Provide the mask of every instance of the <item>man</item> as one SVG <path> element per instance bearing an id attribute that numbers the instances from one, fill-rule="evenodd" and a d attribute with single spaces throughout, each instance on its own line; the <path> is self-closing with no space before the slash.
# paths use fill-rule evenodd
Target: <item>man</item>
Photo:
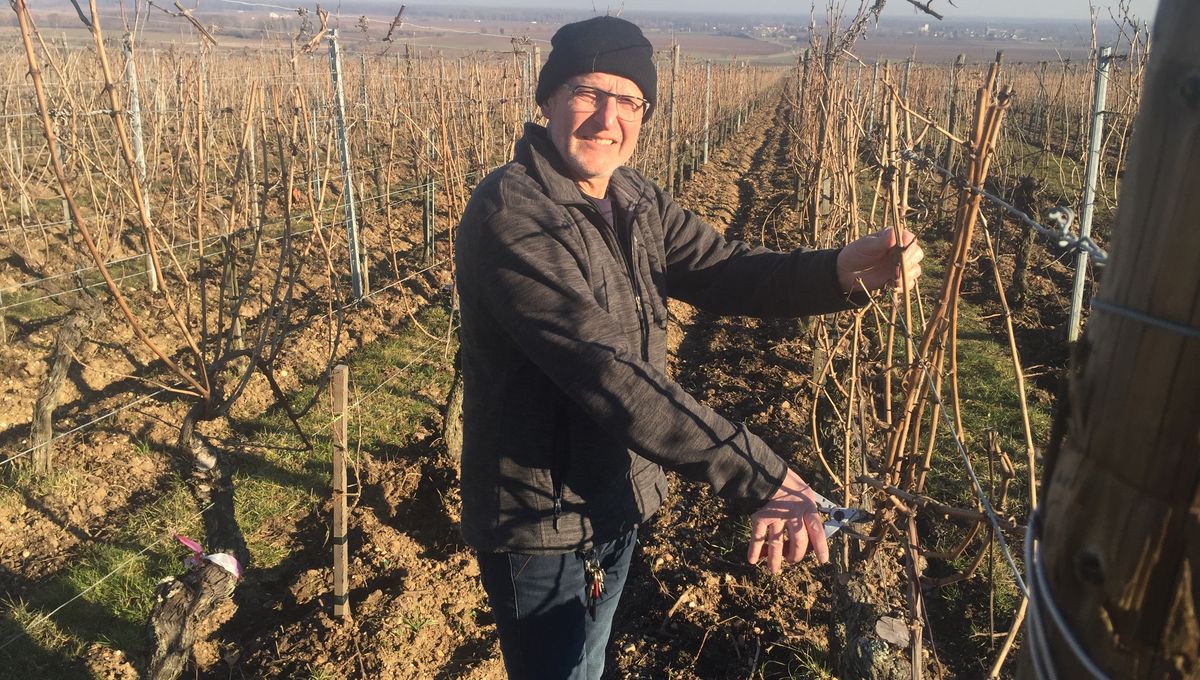
<path id="1" fill-rule="evenodd" d="M 462 459 L 463 536 L 477 552 L 483 581 L 496 621 L 506 668 L 511 678 L 600 678 L 614 611 L 625 581 L 638 527 L 657 510 L 667 490 L 663 467 L 711 485 L 732 511 L 754 515 L 748 558 L 754 564 L 764 552 L 772 574 L 812 550 L 822 563 L 829 558 L 821 521 L 807 486 L 762 440 L 693 399 L 666 375 L 667 295 L 712 312 L 763 317 L 796 316 L 837 311 L 855 306 L 849 293 L 896 282 L 895 238 L 885 231 L 837 250 L 779 253 L 728 241 L 637 172 L 624 166 L 636 148 L 641 127 L 655 107 L 656 78 L 651 45 L 634 24 L 607 15 L 563 26 L 555 35 L 535 93 L 548 127 L 528 123 L 511 163 L 492 173 L 475 190 L 459 226 L 456 246 L 464 385 L 464 439 Z M 919 273 L 920 248 L 914 243 L 902 251 L 910 283 Z"/>

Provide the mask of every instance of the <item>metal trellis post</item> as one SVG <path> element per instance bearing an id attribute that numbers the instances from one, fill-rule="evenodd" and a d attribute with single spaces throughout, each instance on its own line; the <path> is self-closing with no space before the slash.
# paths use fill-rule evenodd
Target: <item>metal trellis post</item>
<path id="1" fill-rule="evenodd" d="M 965 54 L 959 54 L 950 70 L 950 75 L 947 93 L 948 102 L 947 107 L 946 129 L 953 134 L 957 123 L 957 107 L 959 88 L 959 75 L 965 67 Z M 955 147 L 953 140 L 947 139 L 943 153 L 942 164 L 948 169 L 953 170 Z"/>
<path id="2" fill-rule="evenodd" d="M 870 135 L 874 127 L 875 121 L 876 109 L 878 104 L 876 97 L 878 86 L 880 65 L 879 61 L 875 61 L 873 71 L 870 98 L 868 105 L 868 118 L 865 130 L 866 134 Z"/>
<path id="3" fill-rule="evenodd" d="M 710 134 L 711 100 L 711 60 L 706 61 L 705 70 L 704 138 L 703 145 L 702 163 L 707 165 L 709 158 Z"/>
<path id="4" fill-rule="evenodd" d="M 738 73 L 738 105 L 737 116 L 734 116 L 733 123 L 733 132 L 742 132 L 742 113 L 745 109 L 745 97 L 742 90 L 743 78 L 742 73 Z M 739 71 L 745 70 L 745 62 L 741 60 L 738 64 Z"/>
<path id="5" fill-rule="evenodd" d="M 797 133 L 802 139 L 804 134 L 804 120 L 805 116 L 804 101 L 804 94 L 806 90 L 810 55 L 810 49 L 806 48 L 799 59 L 798 64 L 796 106 L 794 114 Z M 805 174 L 798 163 L 795 167 L 795 187 L 793 208 L 799 209 L 804 202 Z M 798 147 L 797 154 L 803 153 Z"/>
<path id="6" fill-rule="evenodd" d="M 538 78 L 540 74 L 541 58 L 541 51 L 540 46 L 535 45 L 533 49 L 531 77 L 530 106 L 534 114 L 531 119 L 535 118 L 538 108 L 536 97 L 536 89 Z"/>
<path id="7" fill-rule="evenodd" d="M 360 53 L 360 86 L 362 133 L 363 144 L 362 149 L 364 156 L 369 159 L 374 159 L 375 155 L 372 150 L 370 132 L 370 113 L 368 91 L 368 75 L 366 57 L 366 53 Z M 373 163 L 374 167 L 373 172 L 375 176 L 374 190 L 381 203 L 383 199 L 379 197 L 381 182 L 379 175 L 381 163 Z M 365 203 L 369 203 L 370 199 L 364 184 L 362 191 Z M 365 276 L 370 272 L 364 271 Z M 369 280 L 366 285 L 369 289 Z"/>
<path id="8" fill-rule="evenodd" d="M 330 45 L 331 75 L 334 87 L 335 105 L 334 110 L 338 136 L 338 142 L 344 186 L 343 199 L 345 210 L 345 220 L 348 236 L 351 281 L 354 298 L 359 300 L 364 296 L 356 209 L 350 165 L 350 151 L 346 132 L 345 113 L 345 102 L 340 53 L 337 40 L 337 29 L 330 31 Z"/>
<path id="9" fill-rule="evenodd" d="M 257 130 L 255 125 L 252 121 L 248 127 L 248 137 L 247 152 L 248 170 L 247 174 L 249 195 L 253 213 L 251 221 L 256 232 L 261 232 L 263 225 L 263 205 L 261 184 L 258 171 L 256 154 Z M 314 197 L 317 187 L 315 181 L 311 187 Z"/>
<path id="10" fill-rule="evenodd" d="M 423 220 L 424 251 L 423 255 L 426 262 L 433 260 L 435 253 L 435 243 L 436 223 L 435 225 L 436 193 L 435 176 L 433 171 L 434 163 L 436 159 L 436 148 L 434 142 L 434 130 L 430 129 L 427 135 L 427 152 L 429 167 L 425 176 L 425 184 Z"/>
<path id="11" fill-rule="evenodd" d="M 526 53 L 526 58 L 522 67 L 526 81 L 526 87 L 529 92 L 529 97 L 526 103 L 526 122 L 533 122 L 533 114 L 536 104 L 534 103 L 536 91 L 538 91 L 538 73 L 534 72 L 533 59 L 533 49 Z"/>
<path id="12" fill-rule="evenodd" d="M 677 157 L 678 147 L 676 132 L 677 126 L 677 117 L 676 98 L 679 67 L 679 44 L 674 44 L 671 51 L 671 83 L 669 93 L 668 130 L 667 135 L 668 140 L 667 167 L 667 189 L 673 193 L 678 191 L 681 182 L 678 177 Z"/>
<path id="13" fill-rule="evenodd" d="M 860 61 L 855 68 L 854 85 L 854 89 L 851 101 L 853 107 L 856 111 L 860 111 L 861 103 L 862 77 L 862 72 L 864 64 Z"/>
<path id="14" fill-rule="evenodd" d="M 23 177 L 23 164 L 22 151 L 12 136 L 7 124 L 5 130 L 11 165 L 17 177 Z M 17 182 L 17 190 L 19 197 L 19 226 L 23 232 L 30 215 L 30 200 L 25 188 L 25 182 Z M 22 128 L 18 126 L 18 139 L 21 138 Z"/>
<path id="15" fill-rule="evenodd" d="M 126 35 L 123 42 L 123 50 L 125 61 L 125 76 L 129 94 L 129 109 L 132 144 L 139 181 L 144 186 L 146 179 L 146 165 L 144 153 L 140 99 L 136 68 L 133 56 L 132 39 L 131 35 Z M 149 292 L 158 292 L 157 273 L 154 264 L 154 260 L 150 253 L 150 234 L 143 234 L 143 242 L 146 248 L 145 263 Z M 147 196 L 143 196 L 143 200 L 149 200 Z"/>
<path id="16" fill-rule="evenodd" d="M 1089 238 L 1091 233 L 1097 179 L 1100 156 L 1100 148 L 1103 132 L 1103 123 L 1109 65 L 1111 60 L 1112 51 L 1111 47 L 1105 47 L 1100 50 L 1097 66 L 1092 113 L 1092 122 L 1090 134 L 1085 175 L 1086 181 L 1081 212 L 1080 238 Z M 1081 249 L 1076 255 L 1073 291 L 1068 323 L 1068 342 L 1075 343 L 1079 336 L 1084 287 L 1089 259 L 1089 254 Z"/>

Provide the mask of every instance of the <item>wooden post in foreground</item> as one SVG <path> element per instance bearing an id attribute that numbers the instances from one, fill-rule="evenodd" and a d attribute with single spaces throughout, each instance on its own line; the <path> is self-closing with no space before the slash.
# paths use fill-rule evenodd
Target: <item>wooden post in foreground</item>
<path id="1" fill-rule="evenodd" d="M 346 456 L 348 445 L 348 409 L 347 404 L 349 367 L 343 363 L 334 368 L 331 383 L 334 416 L 333 478 L 333 525 L 331 534 L 333 546 L 333 615 L 348 621 L 352 617 L 348 597 L 347 495 Z"/>
<path id="2" fill-rule="evenodd" d="M 1200 670 L 1200 313 L 1200 197 L 1200 43 L 1194 36 L 1200 21 L 1200 4 L 1194 0 L 1162 0 L 1154 24 L 1154 42 L 1107 265 L 1084 339 L 1076 349 L 1068 402 L 1060 405 L 1061 441 L 1053 442 L 1047 458 L 1039 544 L 1028 579 L 1032 592 L 1024 645 L 1027 658 L 1022 677 L 1037 677 L 1028 666 L 1050 662 L 1059 678 L 1090 677 L 1053 616 L 1051 601 L 1085 655 L 1109 678 L 1193 678 Z M 1040 625 L 1048 652 L 1040 658 L 1035 649 Z"/>

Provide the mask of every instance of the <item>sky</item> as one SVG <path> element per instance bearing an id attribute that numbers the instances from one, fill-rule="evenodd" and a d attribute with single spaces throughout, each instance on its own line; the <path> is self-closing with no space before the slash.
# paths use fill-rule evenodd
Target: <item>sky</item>
<path id="1" fill-rule="evenodd" d="M 1073 19 L 1085 20 L 1089 17 L 1088 0 L 955 0 L 954 7 L 946 0 L 934 0 L 933 8 L 947 17 L 965 17 L 1040 18 Z M 1151 21 L 1158 4 L 1157 0 L 1130 0 L 1131 14 Z M 912 15 L 917 11 L 905 0 L 888 0 L 884 10 L 884 16 Z M 1117 14 L 1117 1 L 1094 0 L 1100 18 L 1106 18 L 1110 7 Z M 777 3 L 781 6 L 793 5 L 785 0 L 751 0 L 755 2 Z"/>
<path id="2" fill-rule="evenodd" d="M 813 0 L 740 0 L 736 3 L 731 0 L 423 0 L 424 5 L 471 5 L 491 7 L 515 6 L 538 7 L 553 7 L 558 9 L 588 11 L 593 9 L 615 13 L 620 9 L 650 11 L 676 11 L 738 13 L 807 14 Z M 1088 20 L 1088 0 L 955 0 L 956 6 L 951 6 L 949 0 L 933 0 L 932 8 L 948 18 L 989 17 L 1016 19 L 1065 19 Z M 919 13 L 905 0 L 887 0 L 883 16 L 915 16 Z M 1130 0 L 1131 11 L 1137 17 L 1152 21 L 1158 0 Z M 1116 14 L 1116 0 L 1095 0 L 1100 18 L 1106 19 L 1111 6 Z M 828 0 L 816 0 L 819 13 Z M 852 9 L 857 7 L 857 0 L 846 0 Z"/>

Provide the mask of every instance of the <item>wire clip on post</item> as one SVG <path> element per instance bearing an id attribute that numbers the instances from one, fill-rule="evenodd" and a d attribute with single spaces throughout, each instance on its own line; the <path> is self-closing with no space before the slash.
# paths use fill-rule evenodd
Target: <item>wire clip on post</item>
<path id="1" fill-rule="evenodd" d="M 1088 236 L 1074 236 L 1072 228 L 1076 214 L 1074 210 L 1065 206 L 1057 206 L 1048 211 L 1047 216 L 1050 221 L 1058 225 L 1058 232 L 1042 233 L 1048 238 L 1055 241 L 1059 247 L 1069 252 L 1076 251 L 1081 251 L 1087 254 L 1096 266 L 1104 266 L 1107 262 L 1107 253 L 1101 248 Z"/>
<path id="2" fill-rule="evenodd" d="M 1067 248 L 1070 244 L 1072 234 L 1070 230 L 1076 216 L 1075 212 L 1072 208 L 1060 205 L 1053 208 L 1048 211 L 1047 216 L 1050 221 L 1059 224 L 1057 244 L 1062 248 Z"/>

